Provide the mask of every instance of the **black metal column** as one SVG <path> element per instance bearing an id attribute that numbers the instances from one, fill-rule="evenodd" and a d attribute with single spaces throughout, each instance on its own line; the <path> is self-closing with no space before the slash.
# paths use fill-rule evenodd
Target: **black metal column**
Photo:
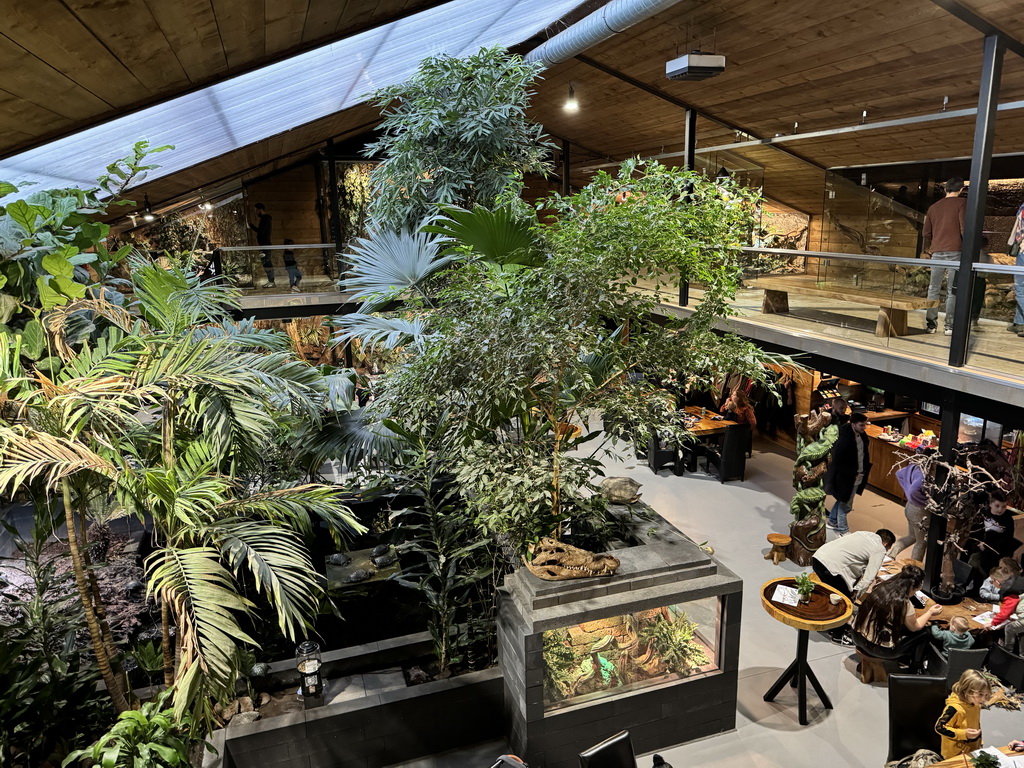
<path id="1" fill-rule="evenodd" d="M 931 515 L 927 537 L 925 560 L 925 578 L 923 589 L 928 594 L 941 583 L 942 556 L 948 525 L 948 519 L 941 515 Z M 956 395 L 952 392 L 947 392 L 942 402 L 941 420 L 938 451 L 942 461 L 951 466 L 954 464 L 954 451 L 957 441 L 961 413 L 957 404 Z M 944 477 L 936 477 L 937 482 L 942 482 Z M 944 468 L 939 467 L 938 472 L 945 472 Z"/>
<path id="2" fill-rule="evenodd" d="M 696 132 L 697 113 L 695 109 L 689 108 L 685 110 L 684 123 L 684 168 L 689 171 L 695 170 Z M 679 306 L 687 306 L 689 302 L 689 283 L 687 274 L 681 274 L 679 288 Z"/>
<path id="3" fill-rule="evenodd" d="M 561 193 L 564 197 L 571 195 L 570 166 L 570 143 L 567 139 L 563 139 L 561 147 L 561 166 L 562 164 Z"/>
<path id="4" fill-rule="evenodd" d="M 970 183 L 964 227 L 960 265 L 955 282 L 957 299 L 954 312 L 953 334 L 950 342 L 949 365 L 962 367 L 966 361 L 974 274 L 970 266 L 977 260 L 981 245 L 997 110 L 997 105 L 1005 44 L 1000 35 L 991 33 L 985 39 L 978 107 L 976 119 L 970 176 Z"/>

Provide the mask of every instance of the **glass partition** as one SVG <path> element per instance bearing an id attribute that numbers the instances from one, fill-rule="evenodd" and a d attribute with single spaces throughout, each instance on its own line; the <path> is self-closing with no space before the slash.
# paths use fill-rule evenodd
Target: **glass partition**
<path id="1" fill-rule="evenodd" d="M 975 266 L 972 294 L 971 326 L 969 332 L 967 364 L 1000 374 L 1021 376 L 1024 371 L 1024 337 L 1017 335 L 1024 332 L 1024 265 L 997 264 L 979 264 Z"/>
<path id="2" fill-rule="evenodd" d="M 338 269 L 334 244 L 314 244 L 294 244 L 267 246 L 226 247 L 215 252 L 215 271 L 247 295 L 269 295 L 276 294 L 337 292 Z"/>

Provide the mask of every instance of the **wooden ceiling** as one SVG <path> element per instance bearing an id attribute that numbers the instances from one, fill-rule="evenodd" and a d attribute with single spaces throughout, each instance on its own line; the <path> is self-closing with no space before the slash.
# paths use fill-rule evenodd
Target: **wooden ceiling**
<path id="1" fill-rule="evenodd" d="M 556 136 L 572 141 L 573 183 L 586 183 L 593 165 L 630 157 L 679 152 L 683 149 L 683 102 L 698 109 L 698 150 L 781 134 L 802 133 L 857 126 L 866 110 L 868 123 L 939 112 L 948 96 L 948 110 L 976 107 L 983 35 L 929 0 L 784 0 L 681 0 L 675 7 L 586 51 L 584 57 L 655 90 L 654 94 L 576 58 L 546 70 L 530 114 Z M 0 84 L 0 154 L 172 95 L 438 3 L 421 0 L 185 0 L 162 5 L 148 0 L 0 0 L 6 23 L 0 38 L 0 59 L 12 76 Z M 970 155 L 974 118 L 959 118 L 734 149 L 734 153 L 765 169 L 766 194 L 808 214 L 820 212 L 826 167 L 917 161 Z M 374 126 L 375 111 L 362 105 L 152 183 L 143 189 L 155 203 L 233 177 L 259 175 L 315 151 L 328 137 L 353 136 Z M 665 79 L 664 62 L 696 46 L 727 55 L 726 73 L 700 83 Z M 965 6 L 1024 40 L 1024 4 L 1017 0 L 960 0 Z M 1024 110 L 1002 113 L 997 125 L 996 152 L 1024 152 Z M 1024 59 L 1007 52 L 999 101 L 1024 100 Z M 582 107 L 575 115 L 561 109 L 571 82 Z"/>
<path id="2" fill-rule="evenodd" d="M 444 0 L 0 0 L 0 72 L 0 158 L 53 138 L 326 43 L 440 4 Z"/>

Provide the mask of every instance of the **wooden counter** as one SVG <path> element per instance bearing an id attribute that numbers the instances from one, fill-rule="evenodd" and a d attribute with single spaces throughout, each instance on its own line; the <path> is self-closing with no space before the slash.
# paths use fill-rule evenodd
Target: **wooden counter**
<path id="1" fill-rule="evenodd" d="M 877 437 L 883 433 L 883 428 L 870 423 L 864 433 L 868 435 L 869 459 L 873 463 L 868 479 L 869 484 L 873 487 L 891 494 L 905 501 L 905 497 L 896 477 L 896 465 L 915 452 L 911 449 L 901 447 L 894 443 L 883 440 Z"/>

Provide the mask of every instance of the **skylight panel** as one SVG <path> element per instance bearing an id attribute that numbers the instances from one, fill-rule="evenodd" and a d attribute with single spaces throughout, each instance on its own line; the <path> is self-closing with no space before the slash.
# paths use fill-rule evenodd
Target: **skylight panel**
<path id="1" fill-rule="evenodd" d="M 37 183 L 47 187 L 92 186 L 107 164 L 128 154 L 135 141 L 147 140 L 154 146 L 173 144 L 176 149 L 156 157 L 161 167 L 148 175 L 147 181 L 168 175 L 356 105 L 372 90 L 403 81 L 412 75 L 422 58 L 443 53 L 461 57 L 493 45 L 513 46 L 535 34 L 580 4 L 581 0 L 454 0 L 448 3 L 110 121 L 0 161 L 0 180 Z"/>

